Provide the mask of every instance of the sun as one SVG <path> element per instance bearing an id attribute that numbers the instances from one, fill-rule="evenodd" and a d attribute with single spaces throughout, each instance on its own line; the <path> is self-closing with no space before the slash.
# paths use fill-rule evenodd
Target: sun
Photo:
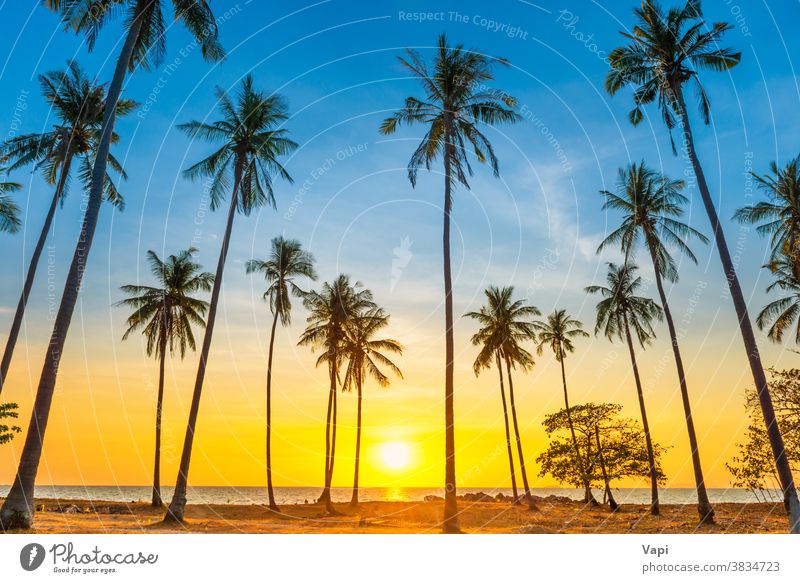
<path id="1" fill-rule="evenodd" d="M 397 470 L 405 468 L 410 465 L 412 456 L 410 447 L 407 443 L 398 441 L 384 443 L 378 446 L 378 456 L 382 465 L 386 468 L 392 470 Z"/>

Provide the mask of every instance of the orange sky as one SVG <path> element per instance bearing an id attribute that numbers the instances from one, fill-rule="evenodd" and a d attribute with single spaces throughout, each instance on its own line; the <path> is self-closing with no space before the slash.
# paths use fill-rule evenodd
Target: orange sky
<path id="1" fill-rule="evenodd" d="M 80 326 L 99 326 L 91 317 L 85 321 L 78 319 L 62 366 L 59 389 L 54 400 L 39 483 L 144 485 L 151 479 L 154 405 L 157 376 L 156 361 L 144 359 L 138 339 L 123 343 L 86 338 L 85 348 L 78 342 Z M 388 333 L 406 342 L 406 354 L 398 360 L 407 377 L 384 390 L 370 384 L 365 388 L 362 486 L 439 486 L 443 478 L 441 339 L 436 333 L 439 311 L 432 311 L 423 328 L 413 319 L 395 318 Z M 235 293 L 221 311 L 202 403 L 190 480 L 195 485 L 262 485 L 264 481 L 264 430 L 265 313 L 256 317 L 261 330 L 226 312 L 241 305 Z M 291 329 L 279 330 L 275 357 L 274 448 L 275 483 L 284 487 L 321 484 L 327 387 L 324 370 L 313 368 L 314 358 L 308 349 L 293 346 L 303 318 L 297 316 Z M 727 339 L 687 338 L 683 346 L 708 485 L 727 488 L 730 479 L 724 467 L 743 428 L 742 395 L 748 380 L 737 337 Z M 470 367 L 475 350 L 468 343 L 472 322 L 457 320 L 456 408 L 459 485 L 475 487 L 509 487 L 501 408 L 494 369 L 475 379 Z M 673 362 L 668 345 L 662 339 L 640 357 L 653 436 L 660 444 L 671 446 L 663 461 L 671 487 L 692 486 L 692 476 Z M 623 403 L 627 416 L 639 418 L 626 347 L 595 338 L 579 341 L 577 353 L 566 360 L 572 403 L 606 400 Z M 562 406 L 560 374 L 553 357 L 545 352 L 531 374 L 516 376 L 517 403 L 532 486 L 556 486 L 551 478 L 538 478 L 534 458 L 547 444 L 541 425 L 542 416 Z M 164 417 L 163 480 L 167 484 L 174 480 L 197 358 L 190 354 L 184 362 L 171 362 L 168 367 Z M 44 344 L 39 332 L 19 352 L 4 397 L 19 401 L 26 426 L 31 400 L 30 380 L 35 380 Z M 350 485 L 355 434 L 355 396 L 340 395 L 340 425 L 335 485 Z M 379 457 L 381 443 L 406 442 L 412 454 L 409 467 L 399 470 L 386 467 Z M 22 444 L 22 437 L 0 449 L 0 483 L 11 483 L 15 457 Z"/>

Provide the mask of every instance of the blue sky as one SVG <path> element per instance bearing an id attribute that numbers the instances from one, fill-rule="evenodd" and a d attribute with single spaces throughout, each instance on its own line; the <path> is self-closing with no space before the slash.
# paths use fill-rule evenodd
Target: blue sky
<path id="1" fill-rule="evenodd" d="M 604 91 L 605 53 L 621 43 L 618 31 L 630 23 L 633 2 L 403 2 L 360 3 L 334 0 L 315 3 L 213 2 L 228 57 L 220 64 L 206 65 L 180 25 L 170 30 L 163 64 L 130 76 L 124 94 L 142 103 L 139 111 L 116 125 L 122 139 L 116 149 L 131 178 L 120 187 L 128 203 L 123 213 L 104 207 L 84 287 L 80 316 L 71 333 L 68 350 L 91 371 L 93 358 L 144 366 L 140 344 L 119 345 L 123 315 L 109 305 L 120 298 L 118 285 L 149 279 L 142 256 L 148 248 L 164 255 L 195 243 L 208 270 L 215 264 L 224 215 L 206 211 L 201 184 L 185 181 L 180 172 L 211 150 L 208 144 L 192 143 L 174 124 L 215 115 L 214 87 L 231 88 L 250 72 L 259 87 L 286 96 L 293 116 L 286 126 L 301 146 L 286 164 L 295 184 L 276 183 L 277 207 L 238 217 L 226 275 L 222 322 L 214 342 L 218 355 L 263 355 L 264 333 L 251 328 L 264 317 L 259 281 L 244 275 L 243 261 L 264 254 L 269 238 L 281 233 L 302 240 L 316 255 L 323 280 L 344 271 L 363 281 L 392 313 L 405 342 L 419 348 L 420 365 L 433 371 L 418 382 L 437 384 L 441 345 L 441 174 L 422 174 L 415 190 L 409 185 L 404 168 L 422 130 L 405 128 L 389 139 L 378 135 L 379 122 L 419 88 L 395 60 L 407 46 L 427 54 L 442 30 L 454 42 L 511 60 L 512 67 L 498 70 L 496 84 L 517 97 L 524 120 L 513 126 L 486 129 L 502 164 L 499 181 L 477 163 L 471 191 L 459 189 L 455 197 L 453 247 L 457 314 L 477 307 L 487 284 L 513 284 L 544 312 L 566 306 L 590 327 L 594 321 L 594 302 L 582 288 L 605 277 L 604 261 L 617 259 L 613 253 L 597 258 L 594 249 L 618 218 L 601 212 L 600 188 L 613 189 L 618 167 L 643 159 L 675 178 L 684 173 L 683 162 L 672 155 L 667 134 L 656 116 L 635 128 L 626 121 L 631 95 L 625 90 L 612 99 Z M 735 23 L 725 42 L 742 50 L 742 63 L 731 72 L 703 77 L 713 108 L 712 126 L 704 127 L 692 111 L 699 151 L 754 311 L 763 306 L 767 276 L 761 270 L 767 242 L 728 220 L 736 208 L 756 198 L 746 172 L 765 172 L 772 159 L 783 163 L 800 152 L 799 88 L 792 57 L 800 53 L 800 38 L 783 24 L 798 22 L 800 4 L 705 0 L 706 19 Z M 51 124 L 34 76 L 74 58 L 105 82 L 110 77 L 118 49 L 119 23 L 105 30 L 91 55 L 80 37 L 62 32 L 56 16 L 35 4 L 0 2 L 0 14 L 8 32 L 0 40 L 0 136 L 38 130 Z M 733 316 L 714 249 L 694 243 L 699 265 L 681 264 L 681 281 L 669 292 L 677 316 L 688 314 L 686 347 L 699 393 L 732 400 L 731 411 L 741 411 L 741 395 L 748 382 Z M 26 330 L 27 347 L 19 352 L 15 375 L 35 380 L 42 348 L 49 334 L 48 307 L 60 292 L 80 217 L 80 191 L 75 187 L 57 219 L 53 252 L 44 258 Z M 23 272 L 48 202 L 49 190 L 38 177 L 22 170 L 15 178 L 26 183 L 19 199 L 25 211 L 25 233 L 0 239 L 8 264 L 0 276 L 0 331 L 8 328 Z M 575 359 L 578 398 L 600 398 L 591 392 L 611 348 L 605 339 L 591 340 Z M 469 383 L 470 325 L 459 320 L 457 330 L 464 383 Z M 698 197 L 690 191 L 689 222 L 710 235 Z M 790 365 L 794 355 L 762 341 L 768 364 Z M 675 390 L 671 362 L 651 385 Z M 655 367 L 669 348 L 662 337 L 646 357 Z M 542 382 L 557 381 L 552 361 L 543 356 Z M 316 381 L 307 353 L 291 348 Z M 299 313 L 289 337 L 298 331 L 304 317 Z M 719 430 L 739 431 L 738 421 Z M 537 412 L 558 402 L 530 406 Z"/>

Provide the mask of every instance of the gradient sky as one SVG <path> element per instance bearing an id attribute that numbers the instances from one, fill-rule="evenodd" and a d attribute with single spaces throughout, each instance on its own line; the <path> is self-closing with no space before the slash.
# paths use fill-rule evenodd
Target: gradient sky
<path id="1" fill-rule="evenodd" d="M 164 256 L 195 244 L 208 271 L 216 264 L 225 213 L 208 211 L 201 184 L 186 181 L 180 171 L 212 150 L 176 131 L 176 123 L 217 116 L 213 87 L 231 88 L 250 72 L 259 87 L 286 96 L 293 114 L 287 125 L 301 148 L 285 162 L 296 183 L 277 183 L 278 208 L 237 217 L 202 402 L 190 481 L 193 485 L 261 485 L 264 481 L 264 392 L 269 313 L 261 298 L 263 281 L 244 274 L 244 261 L 265 255 L 270 239 L 279 234 L 298 239 L 315 254 L 322 280 L 343 272 L 364 282 L 393 317 L 389 333 L 407 346 L 400 363 L 406 378 L 383 390 L 371 384 L 365 388 L 363 485 L 438 486 L 443 479 L 443 315 L 441 269 L 442 174 L 425 172 L 412 190 L 404 168 L 422 130 L 404 128 L 388 140 L 376 132 L 381 120 L 419 89 L 395 60 L 406 46 L 428 54 L 442 30 L 455 42 L 510 59 L 512 67 L 497 72 L 496 84 L 518 98 L 524 122 L 486 130 L 502 163 L 500 180 L 478 164 L 471 188 L 454 193 L 453 254 L 456 315 L 480 307 L 486 285 L 512 285 L 545 313 L 564 307 L 593 329 L 595 299 L 582 292 L 586 285 L 604 282 L 605 261 L 620 259 L 612 253 L 597 258 L 595 248 L 619 217 L 601 212 L 599 189 L 613 189 L 618 167 L 643 159 L 676 178 L 684 172 L 683 160 L 672 156 L 666 131 L 656 116 L 635 129 L 627 122 L 630 92 L 611 98 L 603 91 L 606 52 L 622 43 L 618 31 L 631 23 L 632 1 L 601 2 L 361 2 L 273 3 L 213 1 L 228 59 L 209 67 L 180 26 L 170 30 L 164 64 L 130 76 L 124 94 L 142 103 L 138 112 L 116 125 L 122 139 L 115 149 L 131 178 L 120 187 L 128 203 L 123 213 L 104 206 L 80 302 L 74 317 L 54 399 L 39 482 L 58 484 L 147 484 L 151 474 L 157 368 L 138 337 L 121 342 L 126 312 L 113 306 L 122 284 L 152 281 L 143 256 L 149 248 Z M 791 56 L 800 53 L 800 38 L 783 27 L 800 19 L 800 4 L 705 0 L 707 19 L 734 22 L 726 43 L 743 51 L 742 64 L 729 73 L 703 77 L 715 113 L 710 127 L 702 127 L 694 110 L 696 141 L 753 313 L 765 303 L 765 243 L 753 230 L 728 221 L 735 209 L 759 197 L 746 173 L 798 155 L 800 93 Z M 727 462 L 744 427 L 743 394 L 751 379 L 715 250 L 694 242 L 699 265 L 681 261 L 681 281 L 669 290 L 672 309 L 683 335 L 682 346 L 708 485 L 728 487 Z M 51 125 L 35 76 L 76 57 L 86 70 L 109 80 L 118 51 L 119 22 L 105 30 L 91 55 L 80 37 L 62 32 L 56 16 L 35 4 L 0 2 L 0 16 L 8 33 L 0 37 L 0 139 Z M 298 304 L 291 325 L 277 336 L 274 410 L 274 473 L 278 486 L 321 484 L 327 380 L 308 348 L 295 347 L 306 315 Z M 456 319 L 456 429 L 459 485 L 478 487 L 508 486 L 501 406 L 494 370 L 474 378 L 471 321 Z M 19 402 L 25 427 L 80 219 L 81 194 L 76 185 L 67 199 L 42 261 L 3 399 Z M 676 376 L 665 325 L 658 326 L 659 340 L 639 356 L 653 436 L 669 449 L 663 462 L 671 486 L 692 486 L 692 474 Z M 626 347 L 595 337 L 581 341 L 566 363 L 572 402 L 619 401 L 629 417 L 639 418 Z M 25 211 L 23 233 L 0 237 L 6 267 L 0 274 L 0 338 L 4 343 L 24 274 L 52 191 L 39 177 L 23 170 L 14 177 L 26 184 L 18 198 Z M 519 415 L 533 486 L 555 486 L 551 478 L 536 478 L 535 457 L 547 446 L 541 418 L 562 406 L 559 368 L 551 354 L 543 354 L 530 374 L 515 378 Z M 171 484 L 177 465 L 198 358 L 168 361 L 162 477 Z M 336 486 L 352 480 L 355 398 L 342 396 Z M 383 442 L 409 442 L 413 453 L 411 466 L 401 471 L 384 467 L 376 453 Z M 798 356 L 759 337 L 766 366 L 792 367 Z M 22 438 L 0 449 L 0 483 L 11 483 Z M 711 234 L 696 192 L 690 190 L 689 223 Z M 413 21 L 408 14 L 434 11 L 437 20 Z"/>

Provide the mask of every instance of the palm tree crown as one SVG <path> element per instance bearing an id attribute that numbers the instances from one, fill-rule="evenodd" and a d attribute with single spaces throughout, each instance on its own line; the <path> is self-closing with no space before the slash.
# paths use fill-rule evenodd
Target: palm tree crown
<path id="1" fill-rule="evenodd" d="M 277 158 L 297 149 L 297 144 L 288 138 L 288 130 L 281 125 L 288 119 L 288 109 L 285 100 L 278 94 L 268 95 L 254 88 L 252 75 L 248 75 L 243 81 L 237 94 L 233 97 L 221 89 L 217 88 L 218 105 L 222 113 L 222 119 L 210 123 L 194 121 L 177 126 L 191 137 L 222 143 L 220 147 L 208 157 L 187 169 L 185 173 L 188 178 L 212 177 L 209 193 L 212 211 L 218 207 L 230 185 L 230 176 L 233 175 L 237 209 L 247 215 L 255 208 L 267 203 L 275 209 L 276 205 L 273 190 L 273 173 L 292 183 L 292 178 Z"/>
<path id="2" fill-rule="evenodd" d="M 705 124 L 710 122 L 710 103 L 697 74 L 702 70 L 725 71 L 737 65 L 741 58 L 741 53 L 719 46 L 719 42 L 732 25 L 722 22 L 713 23 L 708 29 L 703 19 L 700 0 L 688 0 L 682 8 L 674 7 L 665 12 L 656 1 L 646 0 L 633 11 L 637 22 L 630 33 L 620 33 L 632 42 L 626 46 L 616 48 L 609 53 L 610 68 L 605 81 L 606 90 L 612 95 L 627 85 L 635 85 L 634 106 L 628 117 L 635 126 L 643 120 L 642 106 L 656 101 L 664 122 L 670 130 L 676 125 L 675 115 L 679 110 L 683 83 L 692 82 L 699 96 L 700 111 Z"/>
<path id="3" fill-rule="evenodd" d="M 599 293 L 603 298 L 597 305 L 597 318 L 595 333 L 603 333 L 610 339 L 619 338 L 624 340 L 628 327 L 633 330 L 638 341 L 643 346 L 649 343 L 655 335 L 652 325 L 653 319 L 662 320 L 662 309 L 651 299 L 635 295 L 642 285 L 642 277 L 635 275 L 638 267 L 631 263 L 621 266 L 608 263 L 607 286 L 587 286 L 586 293 Z"/>
<path id="4" fill-rule="evenodd" d="M 770 302 L 758 315 L 756 321 L 759 328 L 763 330 L 769 326 L 768 335 L 773 342 L 781 342 L 784 334 L 796 323 L 795 336 L 795 342 L 800 344 L 800 306 L 800 279 L 798 275 L 796 262 L 785 256 L 781 256 L 766 266 L 772 271 L 775 281 L 766 288 L 768 292 L 776 289 L 789 293 L 784 297 Z"/>
<path id="5" fill-rule="evenodd" d="M 418 169 L 422 166 L 429 170 L 440 154 L 446 157 L 455 175 L 455 180 L 469 188 L 468 178 L 473 172 L 466 153 L 471 149 L 479 162 L 489 162 L 496 177 L 499 173 L 498 161 L 490 142 L 477 127 L 479 123 L 494 124 L 516 122 L 521 118 L 513 111 L 517 101 L 507 93 L 487 88 L 485 84 L 494 78 L 491 69 L 494 64 L 507 65 L 506 59 L 487 56 L 459 46 L 450 47 L 444 34 L 439 37 L 436 57 L 433 66 L 429 67 L 418 52 L 408 48 L 406 58 L 399 57 L 400 63 L 419 80 L 424 90 L 424 98 L 408 97 L 403 107 L 383 122 L 379 130 L 386 135 L 394 133 L 400 124 L 425 124 L 428 129 L 422 141 L 410 159 L 408 166 L 408 176 L 412 184 L 416 184 Z"/>
<path id="6" fill-rule="evenodd" d="M 541 356 L 546 346 L 550 347 L 559 362 L 563 361 L 567 354 L 574 351 L 573 339 L 590 336 L 582 328 L 582 323 L 568 315 L 564 309 L 559 309 L 548 315 L 546 321 L 537 321 L 532 324 L 537 334 L 537 353 Z"/>
<path id="7" fill-rule="evenodd" d="M 314 261 L 313 256 L 308 252 L 303 250 L 301 244 L 295 240 L 287 240 L 280 236 L 272 239 L 270 257 L 266 260 L 249 260 L 245 265 L 247 273 L 263 273 L 268 286 L 263 298 L 268 301 L 273 314 L 280 318 L 281 323 L 285 326 L 291 323 L 291 295 L 300 298 L 304 298 L 306 293 L 293 281 L 295 277 L 304 277 L 315 281 L 317 276 L 313 265 Z"/>
<path id="8" fill-rule="evenodd" d="M 540 315 L 540 311 L 534 306 L 526 305 L 525 300 L 513 300 L 514 288 L 510 286 L 501 288 L 491 286 L 484 291 L 488 302 L 478 312 L 468 312 L 465 316 L 476 319 L 481 327 L 471 338 L 472 345 L 482 347 L 473 365 L 476 376 L 483 369 L 490 367 L 495 359 L 495 355 L 499 352 L 504 359 L 507 355 L 511 362 L 518 364 L 524 369 L 529 367 L 533 362 L 533 356 L 521 346 L 522 342 L 535 340 L 536 334 L 534 324 L 529 318 Z"/>
<path id="9" fill-rule="evenodd" d="M 307 318 L 307 327 L 301 335 L 299 344 L 319 347 L 323 350 L 317 362 L 318 366 L 325 361 L 336 368 L 340 363 L 342 345 L 345 338 L 347 324 L 358 314 L 376 308 L 371 291 L 364 288 L 360 281 L 351 284 L 349 276 L 342 274 L 332 281 L 324 283 L 321 290 L 308 293 L 304 298 L 304 305 L 310 312 Z"/>
<path id="10" fill-rule="evenodd" d="M 217 61 L 224 57 L 224 52 L 217 38 L 218 30 L 217 21 L 206 0 L 172 0 L 173 19 L 165 18 L 164 11 L 166 2 L 162 0 L 45 0 L 45 5 L 61 14 L 66 27 L 86 34 L 88 49 L 92 51 L 100 32 L 109 22 L 120 15 L 125 15 L 127 27 L 138 16 L 142 23 L 133 46 L 133 52 L 129 67 L 131 72 L 138 66 L 149 68 L 162 62 L 166 49 L 166 27 L 173 21 L 180 21 L 199 44 L 203 58 L 209 61 Z"/>
<path id="11" fill-rule="evenodd" d="M 760 235 L 770 235 L 771 259 L 776 261 L 782 253 L 786 253 L 796 261 L 800 252 L 800 155 L 787 164 L 785 168 L 780 169 L 774 161 L 770 165 L 771 175 L 761 176 L 751 173 L 760 188 L 767 193 L 769 199 L 737 210 L 733 219 L 743 223 L 760 224 L 756 230 Z"/>
<path id="12" fill-rule="evenodd" d="M 192 259 L 198 249 L 190 248 L 162 261 L 153 250 L 148 251 L 147 256 L 152 273 L 160 287 L 136 285 L 121 286 L 122 291 L 130 296 L 116 304 L 136 309 L 126 321 L 128 327 L 123 337 L 127 339 L 131 333 L 141 329 L 146 339 L 146 350 L 148 355 L 157 355 L 168 347 L 172 354 L 178 349 L 182 358 L 188 348 L 195 350 L 195 341 L 191 325 L 205 327 L 204 318 L 209 302 L 192 297 L 192 293 L 200 291 L 210 291 L 214 278 L 213 274 L 206 272 L 198 273 L 202 267 Z"/>
<path id="13" fill-rule="evenodd" d="M 19 218 L 20 208 L 8 195 L 12 192 L 18 191 L 22 188 L 21 184 L 0 179 L 0 232 L 8 232 L 13 233 L 17 232 L 22 223 Z M 0 175 L 4 175 L 7 169 L 0 167 Z"/>
<path id="14" fill-rule="evenodd" d="M 380 369 L 386 368 L 402 380 L 402 371 L 383 353 L 388 352 L 402 355 L 403 348 L 402 344 L 390 338 L 376 339 L 376 335 L 389 324 L 390 317 L 382 308 L 374 307 L 356 314 L 347 321 L 345 337 L 343 341 L 342 352 L 348 363 L 342 385 L 344 390 L 352 390 L 365 381 L 369 377 L 375 380 L 381 387 L 389 386 L 389 376 Z"/>
<path id="15" fill-rule="evenodd" d="M 618 185 L 615 193 L 604 189 L 599 192 L 606 199 L 601 210 L 613 210 L 623 213 L 621 225 L 604 239 L 598 247 L 598 253 L 609 246 L 618 244 L 626 257 L 631 256 L 638 241 L 643 237 L 646 248 L 654 255 L 655 266 L 663 277 L 671 281 L 678 281 L 678 272 L 675 262 L 667 247 L 671 245 L 687 256 L 692 262 L 697 263 L 697 259 L 685 241 L 694 236 L 706 244 L 708 240 L 703 234 L 677 219 L 683 215 L 683 206 L 689 201 L 682 193 L 685 183 L 681 180 L 672 180 L 640 162 L 618 170 Z"/>
<path id="16" fill-rule="evenodd" d="M 100 139 L 106 98 L 106 86 L 94 83 L 75 61 L 69 63 L 66 71 L 52 71 L 38 76 L 42 93 L 57 121 L 50 130 L 40 133 L 21 135 L 8 140 L 0 146 L 0 153 L 11 162 L 10 171 L 32 164 L 41 171 L 47 183 L 53 185 L 57 183 L 61 172 L 69 171 L 72 157 L 80 158 L 79 177 L 84 188 L 88 189 L 97 145 Z M 124 207 L 124 201 L 111 177 L 107 173 L 104 185 L 105 198 L 117 207 Z M 125 116 L 132 112 L 139 104 L 129 99 L 118 99 L 116 109 L 116 116 Z M 113 155 L 109 155 L 108 161 L 109 167 L 123 179 L 128 178 L 121 164 Z M 56 194 L 62 204 L 69 187 L 69 174 L 63 178 L 63 185 Z M 111 139 L 112 143 L 119 142 L 119 137 L 115 132 Z"/>

